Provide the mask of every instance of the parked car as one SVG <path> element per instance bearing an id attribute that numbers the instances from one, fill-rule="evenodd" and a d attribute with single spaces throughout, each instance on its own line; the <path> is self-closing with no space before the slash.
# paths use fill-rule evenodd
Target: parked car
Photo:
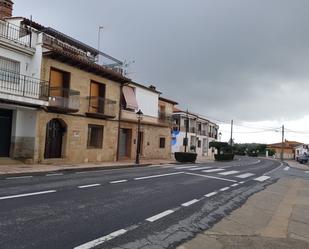
<path id="1" fill-rule="evenodd" d="M 302 164 L 305 163 L 307 163 L 309 160 L 309 155 L 304 155 L 306 154 L 302 155 L 301 155 L 296 158 L 297 161 Z"/>

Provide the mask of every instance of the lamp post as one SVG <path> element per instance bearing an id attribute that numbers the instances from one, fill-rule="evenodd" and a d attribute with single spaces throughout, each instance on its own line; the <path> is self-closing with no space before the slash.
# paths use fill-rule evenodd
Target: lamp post
<path id="1" fill-rule="evenodd" d="M 222 134 L 220 131 L 219 136 L 219 142 L 221 142 Z"/>
<path id="2" fill-rule="evenodd" d="M 143 116 L 143 112 L 139 109 L 137 113 L 136 112 L 138 122 L 137 139 L 136 156 L 135 164 L 137 164 L 137 166 L 140 162 L 140 155 L 141 139 L 140 134 L 141 120 Z"/>

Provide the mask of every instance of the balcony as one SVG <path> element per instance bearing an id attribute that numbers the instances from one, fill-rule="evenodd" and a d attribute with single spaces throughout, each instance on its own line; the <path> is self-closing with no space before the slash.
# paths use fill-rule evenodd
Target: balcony
<path id="1" fill-rule="evenodd" d="M 189 130 L 190 133 L 196 133 L 196 128 L 194 127 L 190 127 Z"/>
<path id="2" fill-rule="evenodd" d="M 48 82 L 44 81 L 24 75 L 9 71 L 0 69 L 0 93 L 5 94 L 3 98 L 8 95 L 16 96 L 7 100 L 13 100 L 19 102 L 26 102 L 30 104 L 35 104 L 33 100 L 37 100 L 48 101 L 48 96 L 49 89 Z M 15 98 L 17 96 L 22 98 Z M 40 102 L 36 102 L 37 104 Z"/>
<path id="3" fill-rule="evenodd" d="M 14 43 L 27 47 L 31 47 L 31 31 L 27 29 L 17 26 L 5 21 L 0 20 L 0 39 L 3 39 L 8 40 Z"/>
<path id="4" fill-rule="evenodd" d="M 159 110 L 158 115 L 158 121 L 159 123 L 170 124 L 171 126 L 172 122 L 172 115 L 170 115 L 164 112 L 160 112 Z"/>
<path id="5" fill-rule="evenodd" d="M 96 96 L 88 96 L 86 100 L 87 100 L 88 104 L 88 110 L 86 113 L 87 116 L 93 117 L 106 119 L 107 118 L 115 118 L 116 116 L 116 101 L 100 97 Z"/>
<path id="6" fill-rule="evenodd" d="M 78 112 L 80 107 L 80 92 L 66 88 L 58 87 L 50 87 L 49 92 L 50 90 L 49 104 L 48 109 L 51 111 L 63 113 L 71 113 Z"/>

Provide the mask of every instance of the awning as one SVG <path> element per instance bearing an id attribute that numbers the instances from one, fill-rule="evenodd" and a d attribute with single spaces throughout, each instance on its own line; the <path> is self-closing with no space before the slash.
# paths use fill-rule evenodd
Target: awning
<path id="1" fill-rule="evenodd" d="M 123 93 L 126 103 L 126 108 L 131 109 L 137 110 L 138 109 L 138 105 L 135 94 L 133 87 L 123 86 Z"/>

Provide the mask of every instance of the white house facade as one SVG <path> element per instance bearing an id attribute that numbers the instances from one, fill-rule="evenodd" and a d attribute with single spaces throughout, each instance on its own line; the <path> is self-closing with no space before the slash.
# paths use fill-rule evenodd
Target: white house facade
<path id="1" fill-rule="evenodd" d="M 218 132 L 219 126 L 216 124 L 196 114 L 190 113 L 185 112 L 180 110 L 176 110 L 173 114 L 172 144 L 172 153 L 185 151 L 184 139 L 187 137 L 188 141 L 187 151 L 193 151 L 197 153 L 199 157 L 213 157 L 214 152 L 209 146 L 209 142 L 218 140 Z M 185 128 L 188 121 L 188 129 Z"/>
<path id="2" fill-rule="evenodd" d="M 12 18 L 13 3 L 8 0 L 0 2 L 1 7 L 0 20 L 0 130 L 1 134 L 0 149 L 0 157 L 27 158 L 33 155 L 35 149 L 35 135 L 37 119 L 37 113 L 36 111 L 39 106 L 48 106 L 48 83 L 40 80 L 41 76 L 42 48 L 42 35 L 30 28 L 23 25 L 22 22 L 23 18 Z"/>

